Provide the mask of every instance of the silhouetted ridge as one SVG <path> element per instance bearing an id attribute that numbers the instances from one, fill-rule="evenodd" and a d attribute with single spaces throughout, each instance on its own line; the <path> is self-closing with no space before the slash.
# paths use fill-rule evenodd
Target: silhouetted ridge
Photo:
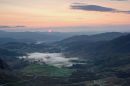
<path id="1" fill-rule="evenodd" d="M 5 70 L 5 69 L 9 69 L 8 65 L 1 59 L 0 60 L 0 69 Z"/>

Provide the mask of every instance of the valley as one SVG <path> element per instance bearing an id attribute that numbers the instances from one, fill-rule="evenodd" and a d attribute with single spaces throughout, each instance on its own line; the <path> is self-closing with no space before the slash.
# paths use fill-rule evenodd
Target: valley
<path id="1" fill-rule="evenodd" d="M 129 82 L 130 78 L 130 53 L 129 55 L 130 49 L 130 36 L 127 32 L 127 34 L 121 33 L 105 33 L 101 34 L 98 34 L 90 36 L 84 35 L 79 35 L 68 38 L 58 41 L 49 43 L 23 42 L 15 42 L 17 41 L 12 42 L 6 41 L 0 44 L 0 86 L 129 86 L 130 84 Z M 109 37 L 112 36 L 111 38 Z"/>

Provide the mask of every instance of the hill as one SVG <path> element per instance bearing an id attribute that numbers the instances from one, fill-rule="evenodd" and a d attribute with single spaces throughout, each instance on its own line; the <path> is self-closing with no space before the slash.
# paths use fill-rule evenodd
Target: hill
<path id="1" fill-rule="evenodd" d="M 70 37 L 63 40 L 59 42 L 60 44 L 65 45 L 72 43 L 81 42 L 86 42 L 84 43 L 93 42 L 104 41 L 108 41 L 119 37 L 125 35 L 129 34 L 127 33 L 113 32 L 106 32 L 108 33 L 103 33 L 92 35 L 79 35 Z"/>
<path id="2" fill-rule="evenodd" d="M 99 86 L 101 85 L 101 83 L 104 83 L 104 84 L 103 86 L 109 85 L 109 84 L 111 82 L 108 80 L 112 80 L 111 85 L 109 86 L 114 86 L 118 84 L 118 85 L 125 86 L 129 86 L 130 72 L 130 53 L 129 55 L 130 49 L 130 34 L 127 35 L 121 36 L 114 39 L 103 41 L 89 41 L 84 40 L 86 36 L 82 36 L 80 40 L 80 38 L 74 39 L 76 41 L 66 42 L 68 43 L 60 46 L 65 49 L 61 52 L 64 52 L 67 57 L 71 56 L 75 57 L 79 57 L 81 59 L 86 60 L 86 64 L 82 65 L 79 65 L 77 64 L 72 67 L 78 69 L 78 71 L 71 75 L 74 78 L 76 79 L 72 80 L 72 81 L 76 82 L 81 81 L 90 81 L 88 80 L 92 81 L 87 83 L 87 84 L 89 83 L 94 85 L 96 84 L 92 82 L 97 82 L 96 85 Z M 107 82 L 109 82 L 109 83 L 105 83 L 104 82 L 104 81 Z M 80 77 L 84 77 L 83 79 Z M 117 81 L 117 83 L 114 82 Z M 85 76 L 86 74 L 86 78 Z M 100 83 L 98 83 L 99 81 Z M 72 38 L 71 39 L 72 41 Z M 121 80 L 123 81 L 120 81 Z"/>

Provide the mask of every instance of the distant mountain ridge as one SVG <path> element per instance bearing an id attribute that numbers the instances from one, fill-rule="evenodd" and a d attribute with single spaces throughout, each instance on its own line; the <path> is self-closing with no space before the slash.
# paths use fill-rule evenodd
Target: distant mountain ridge
<path id="1" fill-rule="evenodd" d="M 129 34 L 127 33 L 113 32 L 106 32 L 108 33 L 104 33 L 93 35 L 81 35 L 73 36 L 69 38 L 62 40 L 61 43 L 66 44 L 64 43 L 78 42 L 91 42 L 104 41 L 108 41 L 119 37 L 125 35 Z"/>
<path id="2" fill-rule="evenodd" d="M 48 42 L 58 41 L 71 36 L 73 35 L 71 33 L 67 33 L 53 32 L 12 32 L 4 31 L 0 31 L 0 39 L 4 41 L 7 41 L 2 38 L 8 39 L 6 38 L 11 39 L 13 39 L 10 41 L 21 42 L 35 42 L 39 41 Z"/>
<path id="3" fill-rule="evenodd" d="M 46 42 L 53 42 L 60 41 L 64 39 L 69 41 L 70 40 L 72 39 L 75 40 L 75 38 L 78 39 L 84 38 L 86 41 L 94 41 L 99 40 L 97 41 L 104 40 L 108 40 L 118 37 L 122 35 L 127 34 L 127 33 L 114 32 L 102 33 L 103 34 L 90 35 L 86 35 L 84 32 L 81 36 L 80 34 L 82 33 L 72 32 L 15 32 L 1 31 L 0 29 L 0 43 L 15 42 L 39 42 L 37 41 Z M 83 37 L 85 36 L 85 35 L 87 36 L 86 37 Z M 87 40 L 86 40 L 86 38 L 87 37 L 87 39 Z"/>

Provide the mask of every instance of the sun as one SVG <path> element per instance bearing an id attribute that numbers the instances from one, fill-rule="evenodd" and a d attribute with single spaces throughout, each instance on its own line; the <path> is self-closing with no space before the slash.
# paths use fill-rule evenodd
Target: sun
<path id="1" fill-rule="evenodd" d="M 49 33 L 53 32 L 50 28 L 48 31 Z"/>

